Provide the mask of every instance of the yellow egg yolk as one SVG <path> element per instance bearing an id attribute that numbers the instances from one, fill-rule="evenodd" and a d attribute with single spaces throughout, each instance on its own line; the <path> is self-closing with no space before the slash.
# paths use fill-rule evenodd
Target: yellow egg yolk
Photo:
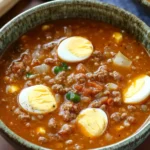
<path id="1" fill-rule="evenodd" d="M 77 122 L 78 126 L 81 131 L 85 136 L 93 138 L 96 137 L 101 136 L 99 135 L 103 134 L 104 130 L 106 129 L 107 123 L 107 122 L 104 117 L 100 112 L 96 111 L 97 110 L 93 108 L 93 109 L 88 110 L 88 112 L 83 114 L 80 114 L 77 118 Z"/>
<path id="2" fill-rule="evenodd" d="M 73 37 L 71 38 L 70 39 L 70 40 L 67 45 L 68 50 L 73 54 L 78 57 L 82 57 L 86 56 L 91 55 L 91 54 L 93 51 L 93 47 L 90 41 L 82 37 Z"/>
<path id="3" fill-rule="evenodd" d="M 131 97 L 137 93 L 141 90 L 145 82 L 144 77 L 146 76 L 143 75 L 139 77 L 134 80 L 127 89 L 125 89 L 124 93 L 124 97 L 127 98 Z"/>
<path id="4" fill-rule="evenodd" d="M 57 107 L 55 99 L 53 95 L 48 88 L 42 85 L 37 85 L 35 88 L 28 93 L 28 99 L 30 106 L 34 109 L 41 111 L 48 111 L 50 112 L 56 109 Z"/>

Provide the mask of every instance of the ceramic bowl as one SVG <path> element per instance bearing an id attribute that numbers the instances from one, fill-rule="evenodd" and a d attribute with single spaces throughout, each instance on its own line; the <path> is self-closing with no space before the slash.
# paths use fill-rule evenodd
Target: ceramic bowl
<path id="1" fill-rule="evenodd" d="M 139 0 L 141 3 L 142 4 L 145 6 L 150 8 L 150 1 L 146 0 Z"/>
<path id="2" fill-rule="evenodd" d="M 38 25 L 48 21 L 61 19 L 74 18 L 84 18 L 103 21 L 111 24 L 128 31 L 128 32 L 136 37 L 136 39 L 140 41 L 146 48 L 148 53 L 150 54 L 150 28 L 144 23 L 135 16 L 121 9 L 111 5 L 94 1 L 88 0 L 58 0 L 56 1 L 52 1 L 35 7 L 23 13 L 16 17 L 5 25 L 4 27 L 0 29 L 0 55 L 2 55 L 10 44 L 17 40 L 19 37 L 32 28 Z M 136 133 L 129 137 L 115 144 L 110 145 L 102 148 L 97 148 L 97 150 L 129 150 L 133 149 L 143 142 L 150 133 L 150 119 L 148 119 L 143 125 Z M 17 135 L 12 131 L 0 120 L 0 131 L 1 135 L 13 145 L 20 150 L 26 150 L 30 149 L 35 150 L 46 150 L 46 148 L 41 147 L 31 143 L 22 138 Z"/>

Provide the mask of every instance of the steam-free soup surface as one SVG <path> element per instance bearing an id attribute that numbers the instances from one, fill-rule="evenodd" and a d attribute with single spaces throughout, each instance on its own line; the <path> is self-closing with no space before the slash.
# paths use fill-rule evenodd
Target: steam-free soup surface
<path id="1" fill-rule="evenodd" d="M 1 71 L 0 74 L 0 117 L 8 127 L 20 136 L 34 143 L 44 147 L 58 149 L 83 149 L 103 147 L 120 141 L 130 136 L 138 130 L 148 117 L 150 113 L 150 96 L 149 98 L 150 89 L 146 83 L 149 83 L 150 67 L 149 65 L 150 59 L 143 46 L 123 30 L 112 26 L 105 23 L 89 20 L 71 19 L 73 20 L 63 20 L 51 22 L 37 27 L 33 29 L 21 37 L 12 45 L 1 59 L 0 64 Z M 75 59 L 69 60 L 70 56 Z M 68 42 L 68 46 L 64 44 Z M 90 121 L 93 120 L 93 125 Z M 141 92 L 142 90 L 147 92 Z"/>

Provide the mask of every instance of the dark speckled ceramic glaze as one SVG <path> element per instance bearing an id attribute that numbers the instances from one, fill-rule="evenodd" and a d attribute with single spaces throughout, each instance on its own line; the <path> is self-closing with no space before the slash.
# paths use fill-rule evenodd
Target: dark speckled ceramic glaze
<path id="1" fill-rule="evenodd" d="M 6 48 L 23 34 L 32 28 L 38 25 L 51 20 L 63 19 L 72 18 L 85 18 L 103 21 L 119 27 L 126 30 L 131 34 L 135 36 L 146 48 L 149 55 L 150 55 L 150 28 L 144 23 L 135 16 L 123 10 L 111 5 L 103 3 L 97 2 L 94 0 L 57 0 L 40 5 L 29 10 L 23 13 L 12 20 L 3 27 L 0 31 L 0 56 L 4 53 Z M 131 150 L 135 148 L 144 141 L 146 137 L 150 134 L 150 119 L 148 119 L 142 127 L 133 135 L 118 143 L 101 148 L 97 148 L 100 150 Z M 20 150 L 26 150 L 30 149 L 35 150 L 46 150 L 48 149 L 33 144 L 23 139 L 14 133 L 0 120 L 0 129 L 1 133 L 9 142 Z"/>
<path id="2" fill-rule="evenodd" d="M 139 0 L 141 3 L 147 7 L 149 7 L 150 10 L 150 1 L 146 0 Z"/>

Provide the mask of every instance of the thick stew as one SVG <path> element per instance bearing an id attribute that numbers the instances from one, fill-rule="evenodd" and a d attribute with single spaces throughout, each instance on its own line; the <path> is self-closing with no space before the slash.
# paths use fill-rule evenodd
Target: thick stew
<path id="1" fill-rule="evenodd" d="M 149 116 L 150 112 L 150 67 L 149 65 L 150 59 L 143 46 L 130 35 L 123 30 L 101 22 L 90 20 L 73 19 L 69 20 L 61 20 L 52 22 L 36 27 L 18 39 L 8 50 L 0 60 L 0 66 L 1 70 L 0 75 L 0 117 L 8 127 L 20 136 L 31 142 L 48 148 L 69 150 L 70 149 L 83 149 L 103 147 L 120 141 L 128 137 L 137 131 Z"/>

